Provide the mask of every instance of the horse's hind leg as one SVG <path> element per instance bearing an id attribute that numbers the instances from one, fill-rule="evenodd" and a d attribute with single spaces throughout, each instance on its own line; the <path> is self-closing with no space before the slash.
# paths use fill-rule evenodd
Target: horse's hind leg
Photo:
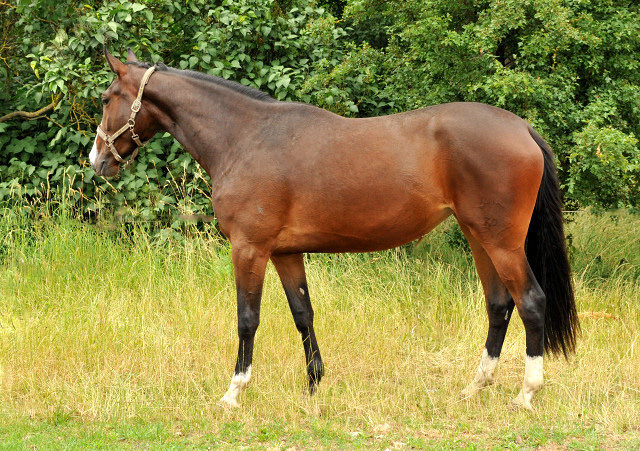
<path id="1" fill-rule="evenodd" d="M 526 341 L 526 352 L 525 371 L 522 389 L 513 403 L 532 410 L 531 401 L 534 395 L 543 385 L 543 357 L 546 298 L 536 279 L 527 261 L 524 248 L 525 244 L 526 229 L 518 231 L 515 227 L 507 228 L 508 220 L 504 217 L 493 224 L 497 230 L 510 230 L 508 234 L 496 234 L 472 221 L 461 222 L 463 228 L 476 248 L 480 246 L 490 261 L 480 252 L 475 252 L 480 258 L 479 272 L 484 284 L 488 281 L 489 290 L 487 294 L 490 323 L 490 330 L 487 340 L 487 357 L 482 360 L 485 367 L 495 367 L 497 360 L 492 359 L 489 348 L 498 349 L 502 343 L 508 322 L 510 307 L 509 299 L 499 286 L 491 272 L 487 269 L 491 263 L 495 272 L 508 291 L 512 298 L 525 327 Z M 500 321 L 500 315 L 505 315 Z"/>
<path id="2" fill-rule="evenodd" d="M 525 372 L 522 388 L 513 403 L 530 410 L 532 409 L 531 401 L 536 392 L 542 387 L 543 379 L 544 326 L 545 320 L 546 297 L 538 283 L 527 261 L 523 249 L 516 251 L 501 249 L 489 253 L 501 278 L 513 296 L 516 307 L 525 327 L 526 341 L 526 349 Z"/>
<path id="3" fill-rule="evenodd" d="M 489 329 L 482 357 L 474 378 L 468 386 L 463 390 L 462 395 L 467 398 L 483 387 L 493 383 L 496 369 L 511 315 L 515 304 L 507 289 L 501 280 L 486 252 L 465 227 L 461 227 L 471 246 L 477 270 L 483 286 L 489 323 Z"/>
<path id="4" fill-rule="evenodd" d="M 499 246 L 483 245 L 500 278 L 509 291 L 525 327 L 526 341 L 526 355 L 524 379 L 521 391 L 514 400 L 515 404 L 528 409 L 532 409 L 531 401 L 535 393 L 542 387 L 543 379 L 544 323 L 545 319 L 546 297 L 534 276 L 525 256 L 524 247 L 512 248 L 503 245 Z"/>
<path id="5" fill-rule="evenodd" d="M 313 394 L 317 385 L 323 375 L 323 365 L 315 335 L 313 324 L 314 313 L 311 304 L 306 279 L 303 256 L 302 254 L 293 254 L 289 255 L 280 255 L 271 257 L 283 285 L 286 295 L 297 329 L 301 333 L 305 355 L 310 393 Z"/>

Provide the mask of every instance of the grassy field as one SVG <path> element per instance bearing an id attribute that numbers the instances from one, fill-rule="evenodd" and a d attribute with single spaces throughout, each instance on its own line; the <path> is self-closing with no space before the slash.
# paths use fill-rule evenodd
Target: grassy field
<path id="1" fill-rule="evenodd" d="M 179 449 L 183 448 L 270 449 L 532 449 L 632 449 L 640 446 L 640 218 L 625 212 L 600 215 L 584 212 L 572 214 L 568 226 L 582 332 L 576 355 L 568 361 L 548 358 L 545 363 L 545 387 L 534 400 L 534 412 L 512 410 L 508 404 L 520 388 L 524 365 L 524 330 L 518 317 L 511 322 L 495 385 L 464 401 L 458 395 L 472 377 L 482 352 L 487 325 L 482 292 L 469 255 L 449 221 L 419 243 L 383 253 L 355 255 L 312 255 L 307 258 L 309 286 L 316 313 L 316 329 L 327 372 L 315 397 L 306 396 L 302 346 L 273 266 L 268 268 L 251 383 L 238 410 L 225 410 L 217 404 L 230 382 L 237 346 L 233 272 L 228 245 L 212 230 L 190 229 L 183 240 L 150 233 L 142 226 L 80 223 L 63 215 L 33 217 L 5 209 L 0 226 L 0 449 Z"/>

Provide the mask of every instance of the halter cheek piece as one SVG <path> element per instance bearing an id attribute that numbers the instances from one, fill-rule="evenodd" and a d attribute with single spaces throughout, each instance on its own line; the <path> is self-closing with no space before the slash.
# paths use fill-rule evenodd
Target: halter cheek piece
<path id="1" fill-rule="evenodd" d="M 149 80 L 150 77 L 155 70 L 155 66 L 151 66 L 145 73 L 142 78 L 137 97 L 131 105 L 131 114 L 126 124 L 121 127 L 120 129 L 110 136 L 105 133 L 100 124 L 97 128 L 97 133 L 100 138 L 104 140 L 115 159 L 120 163 L 124 163 L 128 165 L 138 156 L 139 148 L 147 144 L 148 141 L 141 142 L 138 134 L 136 134 L 134 130 L 136 113 L 137 114 L 142 106 L 141 101 L 144 89 Z M 137 146 L 128 161 L 124 160 L 119 154 L 114 144 L 116 139 L 127 130 L 129 130 L 133 139 Z"/>

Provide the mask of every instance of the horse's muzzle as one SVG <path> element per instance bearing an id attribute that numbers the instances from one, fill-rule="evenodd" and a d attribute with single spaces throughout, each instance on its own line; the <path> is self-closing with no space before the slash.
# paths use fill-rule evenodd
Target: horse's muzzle
<path id="1" fill-rule="evenodd" d="M 111 177 L 117 175 L 119 171 L 119 165 L 115 161 L 112 163 L 108 162 L 109 158 L 101 157 L 100 156 L 97 149 L 97 136 L 96 138 L 91 151 L 89 155 L 90 162 L 92 168 L 98 175 L 106 177 Z"/>

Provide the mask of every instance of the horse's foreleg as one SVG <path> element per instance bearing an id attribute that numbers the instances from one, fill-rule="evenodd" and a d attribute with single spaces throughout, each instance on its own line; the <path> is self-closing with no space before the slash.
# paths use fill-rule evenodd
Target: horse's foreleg
<path id="1" fill-rule="evenodd" d="M 251 368 L 255 333 L 259 324 L 260 304 L 266 265 L 269 258 L 267 254 L 247 245 L 232 245 L 232 255 L 236 282 L 239 347 L 234 374 L 229 388 L 221 400 L 226 406 L 233 407 L 239 406 L 238 397 L 248 384 L 251 377 Z"/>
<path id="2" fill-rule="evenodd" d="M 313 394 L 317 385 L 323 375 L 323 365 L 315 335 L 313 324 L 314 313 L 311 304 L 306 279 L 303 256 L 302 254 L 272 256 L 271 259 L 275 266 L 283 285 L 295 324 L 302 337 L 305 355 L 310 393 Z"/>

